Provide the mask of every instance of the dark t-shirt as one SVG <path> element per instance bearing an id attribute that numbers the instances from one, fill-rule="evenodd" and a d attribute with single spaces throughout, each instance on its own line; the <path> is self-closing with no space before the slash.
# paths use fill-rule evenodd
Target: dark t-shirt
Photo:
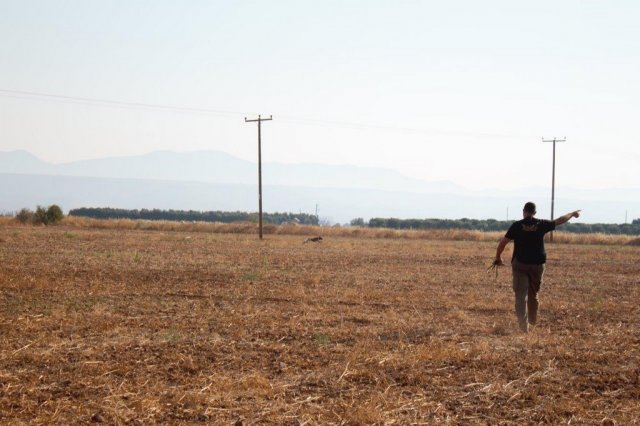
<path id="1" fill-rule="evenodd" d="M 544 245 L 544 234 L 555 229 L 555 223 L 549 220 L 545 220 L 529 217 L 513 223 L 505 235 L 506 238 L 514 241 L 514 248 L 513 257 L 523 264 L 542 264 L 546 262 L 546 253 Z"/>

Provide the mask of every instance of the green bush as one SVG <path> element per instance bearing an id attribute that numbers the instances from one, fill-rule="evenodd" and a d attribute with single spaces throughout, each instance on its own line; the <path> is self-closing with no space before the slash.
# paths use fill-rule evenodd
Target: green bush
<path id="1" fill-rule="evenodd" d="M 30 223 L 36 225 L 45 225 L 54 224 L 60 221 L 64 218 L 64 214 L 62 210 L 59 206 L 54 204 L 45 209 L 43 206 L 37 206 L 35 212 L 25 208 L 21 209 L 15 216 L 19 222 L 25 224 Z"/>
<path id="2" fill-rule="evenodd" d="M 62 220 L 64 216 L 62 210 L 59 206 L 54 204 L 54 205 L 49 206 L 46 212 L 47 222 L 47 224 L 51 224 L 56 223 Z"/>
<path id="3" fill-rule="evenodd" d="M 47 212 L 44 207 L 40 206 L 37 206 L 36 210 L 33 215 L 32 222 L 32 223 L 37 225 L 42 224 L 47 225 L 48 221 Z"/>
<path id="4" fill-rule="evenodd" d="M 23 208 L 16 214 L 16 218 L 20 223 L 25 224 L 33 221 L 34 212 L 29 209 L 25 208 Z"/>
<path id="5" fill-rule="evenodd" d="M 362 218 L 355 218 L 350 221 L 350 226 L 357 227 L 364 227 L 365 225 L 364 219 Z"/>

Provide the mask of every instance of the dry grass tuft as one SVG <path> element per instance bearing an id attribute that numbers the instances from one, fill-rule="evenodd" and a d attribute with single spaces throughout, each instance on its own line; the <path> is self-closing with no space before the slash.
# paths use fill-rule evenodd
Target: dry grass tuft
<path id="1" fill-rule="evenodd" d="M 640 246 L 640 238 L 634 238 L 627 242 L 626 244 L 632 246 Z"/>

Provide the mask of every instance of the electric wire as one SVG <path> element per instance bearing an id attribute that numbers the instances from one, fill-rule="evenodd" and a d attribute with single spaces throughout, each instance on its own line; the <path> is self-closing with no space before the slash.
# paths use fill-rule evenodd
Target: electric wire
<path id="1" fill-rule="evenodd" d="M 180 111 L 198 113 L 204 113 L 226 115 L 233 115 L 240 116 L 247 115 L 247 112 L 229 111 L 215 109 L 191 107 L 165 105 L 136 102 L 121 101 L 105 99 L 81 97 L 24 91 L 0 89 L 0 96 L 29 99 L 34 99 L 43 98 L 41 99 L 63 102 L 71 102 L 88 104 L 107 105 L 126 107 L 132 107 L 153 110 L 161 110 Z"/>
<path id="2" fill-rule="evenodd" d="M 167 111 L 228 116 L 244 117 L 258 115 L 254 112 L 245 112 L 220 109 L 170 105 L 124 101 L 86 97 L 71 96 L 28 91 L 5 89 L 0 89 L 0 96 L 23 99 L 52 101 L 56 102 L 86 104 L 91 105 L 142 109 L 154 111 Z M 406 127 L 390 125 L 377 125 L 368 123 L 332 120 L 313 119 L 285 114 L 280 115 L 276 114 L 279 122 L 294 124 L 328 127 L 336 127 L 360 130 L 375 130 L 402 133 L 425 134 L 437 134 L 468 137 L 526 139 L 530 139 L 528 135 L 476 132 L 456 131 L 422 127 Z"/>

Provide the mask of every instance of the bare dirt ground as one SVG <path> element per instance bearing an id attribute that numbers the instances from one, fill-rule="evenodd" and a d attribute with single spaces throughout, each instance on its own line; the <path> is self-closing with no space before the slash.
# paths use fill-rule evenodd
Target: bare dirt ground
<path id="1" fill-rule="evenodd" d="M 320 244 L 302 244 L 302 236 L 267 235 L 263 242 L 252 235 L 3 226 L 0 230 L 0 422 L 6 424 L 146 423 L 300 424 L 638 424 L 640 420 L 640 259 L 638 246 L 548 245 L 549 260 L 541 295 L 541 315 L 538 327 L 526 336 L 516 332 L 509 269 L 501 268 L 498 280 L 485 272 L 495 251 L 495 242 L 330 237 Z"/>

